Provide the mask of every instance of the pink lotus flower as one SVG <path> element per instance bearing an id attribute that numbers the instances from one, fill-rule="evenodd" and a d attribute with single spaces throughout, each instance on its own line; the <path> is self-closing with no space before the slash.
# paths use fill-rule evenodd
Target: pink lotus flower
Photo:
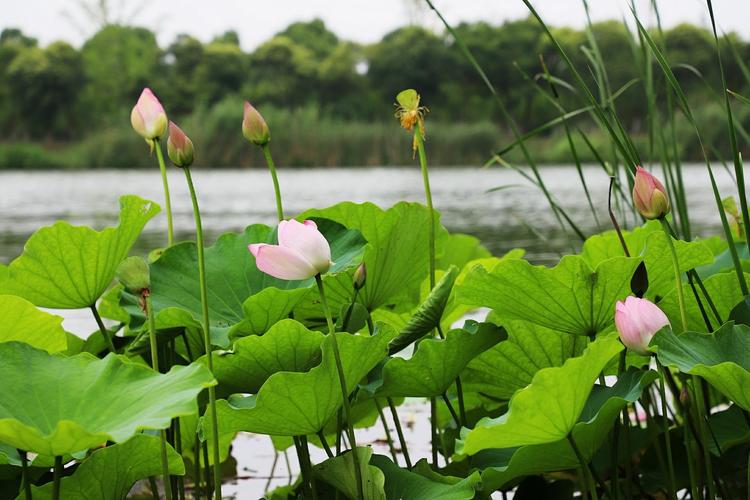
<path id="1" fill-rule="evenodd" d="M 307 220 L 302 223 L 293 219 L 280 222 L 278 228 L 278 245 L 262 244 L 252 244 L 248 247 L 251 253 L 255 256 L 258 269 L 274 277 L 285 280 L 301 280 L 308 279 L 328 271 L 332 263 L 329 243 L 318 230 L 316 225 L 313 221 Z"/>
<path id="2" fill-rule="evenodd" d="M 153 93 L 149 88 L 144 88 L 138 100 L 131 113 L 131 123 L 135 131 L 145 139 L 150 140 L 158 139 L 164 135 L 166 131 L 168 123 L 167 116 L 162 105 Z"/>
<path id="3" fill-rule="evenodd" d="M 270 140 L 270 131 L 267 124 L 259 112 L 246 100 L 244 103 L 244 112 L 242 126 L 242 130 L 243 134 L 247 140 L 259 146 L 265 146 Z"/>
<path id="4" fill-rule="evenodd" d="M 637 166 L 633 191 L 633 201 L 638 212 L 646 219 L 659 219 L 666 215 L 670 210 L 670 203 L 666 190 L 663 185 L 657 178 L 641 167 Z"/>
<path id="5" fill-rule="evenodd" d="M 660 308 L 648 300 L 630 296 L 624 301 L 618 301 L 616 305 L 615 322 L 622 343 L 628 348 L 639 354 L 646 355 L 648 346 L 654 334 L 664 327 L 670 325 L 668 318 Z"/>
<path id="6" fill-rule="evenodd" d="M 167 148 L 168 156 L 174 165 L 181 168 L 187 168 L 193 163 L 194 155 L 194 146 L 190 139 L 175 123 L 170 121 L 169 124 L 169 135 L 167 143 Z"/>

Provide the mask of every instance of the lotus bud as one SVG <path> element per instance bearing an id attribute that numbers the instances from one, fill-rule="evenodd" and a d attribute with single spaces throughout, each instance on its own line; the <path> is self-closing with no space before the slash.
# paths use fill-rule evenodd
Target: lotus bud
<path id="1" fill-rule="evenodd" d="M 648 345 L 655 334 L 664 327 L 670 325 L 668 318 L 660 308 L 648 300 L 630 296 L 624 301 L 618 301 L 616 305 L 615 322 L 622 343 L 628 348 L 639 354 L 648 355 Z"/>
<path id="2" fill-rule="evenodd" d="M 638 212 L 646 219 L 659 219 L 665 216 L 670 210 L 670 204 L 668 195 L 665 188 L 657 178 L 641 167 L 637 166 L 633 191 L 633 201 Z"/>
<path id="3" fill-rule="evenodd" d="M 129 292 L 139 294 L 143 291 L 150 288 L 150 277 L 149 266 L 143 258 L 135 256 L 125 258 L 116 269 L 116 277 Z"/>
<path id="4" fill-rule="evenodd" d="M 165 134 L 168 123 L 168 119 L 163 107 L 157 98 L 149 88 L 145 88 L 142 92 L 136 104 L 131 111 L 131 122 L 132 126 L 136 132 L 149 142 L 160 138 Z"/>
<path id="5" fill-rule="evenodd" d="M 249 244 L 249 249 L 255 258 L 258 269 L 265 273 L 277 278 L 285 280 L 305 280 L 328 271 L 332 263 L 329 243 L 318 230 L 316 224 L 310 220 L 302 222 L 294 220 L 280 221 L 278 228 L 278 245 L 262 244 Z"/>
<path id="6" fill-rule="evenodd" d="M 249 141 L 259 146 L 265 146 L 270 140 L 270 132 L 269 127 L 259 112 L 247 101 L 244 102 L 244 113 L 242 125 L 243 136 Z"/>
<path id="7" fill-rule="evenodd" d="M 353 285 L 356 290 L 360 290 L 365 286 L 366 280 L 366 266 L 364 262 L 357 267 L 353 276 Z"/>
<path id="8" fill-rule="evenodd" d="M 190 139 L 175 123 L 170 121 L 169 124 L 169 135 L 167 143 L 167 148 L 168 156 L 174 165 L 181 168 L 187 168 L 193 163 L 194 153 L 193 143 Z"/>

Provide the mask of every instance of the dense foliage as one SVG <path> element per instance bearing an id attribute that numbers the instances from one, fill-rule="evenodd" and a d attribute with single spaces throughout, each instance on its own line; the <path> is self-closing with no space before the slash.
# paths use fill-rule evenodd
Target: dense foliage
<path id="1" fill-rule="evenodd" d="M 277 130 L 282 166 L 402 164 L 403 138 L 385 124 L 381 105 L 403 87 L 419 88 L 425 103 L 432 108 L 433 161 L 439 164 L 478 164 L 488 160 L 490 153 L 512 141 L 507 119 L 448 33 L 437 33 L 415 26 L 402 27 L 369 46 L 341 40 L 319 20 L 293 24 L 248 53 L 241 49 L 237 35 L 230 31 L 207 43 L 182 34 L 166 47 L 159 47 L 154 34 L 145 28 L 108 24 L 78 48 L 60 41 L 41 48 L 32 37 L 10 28 L 0 34 L 0 141 L 0 167 L 95 166 L 145 166 L 145 158 L 130 153 L 136 142 L 123 125 L 127 106 L 147 82 L 177 118 L 200 129 L 200 141 L 208 145 L 197 160 L 201 166 L 235 166 L 258 163 L 260 157 L 247 154 L 234 134 L 242 110 L 235 105 L 238 98 L 248 99 L 261 109 Z M 544 72 L 541 60 L 552 75 L 572 83 L 569 71 L 537 23 L 531 18 L 494 26 L 483 22 L 461 25 L 456 28 L 499 93 L 521 130 L 528 131 L 558 116 L 540 92 L 547 85 L 537 77 Z M 590 34 L 607 63 L 607 84 L 613 93 L 631 83 L 615 102 L 625 127 L 645 142 L 641 103 L 646 90 L 639 71 L 637 36 L 619 21 L 593 23 Z M 721 118 L 714 91 L 719 82 L 710 32 L 692 25 L 680 25 L 663 32 L 663 42 L 680 82 L 701 110 L 699 119 L 710 127 Z M 750 59 L 750 45 L 732 33 L 721 38 L 728 88 L 743 93 L 748 87 L 746 61 Z M 559 27 L 553 32 L 587 82 L 592 83 L 591 39 L 586 31 Z M 537 138 L 543 161 L 571 161 L 564 135 L 555 127 Z M 699 152 L 688 127 L 677 131 L 684 143 L 683 159 L 696 158 Z M 582 106 L 581 96 L 560 85 L 560 102 L 569 112 Z M 750 116 L 743 110 L 738 119 L 750 128 Z M 581 142 L 582 158 L 596 160 Z M 571 121 L 592 128 L 584 115 Z M 723 136 L 710 142 L 721 146 Z"/>

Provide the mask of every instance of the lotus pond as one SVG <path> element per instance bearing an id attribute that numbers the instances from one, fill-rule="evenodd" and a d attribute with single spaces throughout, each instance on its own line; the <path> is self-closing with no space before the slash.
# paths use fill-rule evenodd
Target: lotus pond
<path id="1" fill-rule="evenodd" d="M 21 499 L 223 498 L 242 493 L 237 463 L 253 473 L 273 449 L 272 477 L 277 467 L 297 471 L 284 482 L 269 482 L 264 499 L 489 499 L 494 498 L 743 498 L 750 495 L 750 367 L 749 216 L 738 136 L 747 135 L 734 121 L 728 92 L 723 92 L 732 163 L 721 192 L 697 122 L 658 40 L 634 18 L 643 59 L 651 136 L 647 157 L 659 157 L 660 169 L 644 169 L 641 153 L 617 118 L 602 59 L 589 39 L 598 99 L 529 2 L 524 0 L 569 71 L 572 84 L 551 76 L 545 64 L 541 92 L 561 114 L 544 127 L 565 126 L 587 210 L 571 216 L 548 187 L 515 125 L 516 143 L 528 164 L 511 165 L 499 151 L 489 163 L 514 171 L 537 190 L 535 207 L 557 223 L 565 254 L 547 266 L 529 262 L 522 248 L 485 247 L 478 238 L 445 229 L 429 166 L 428 111 L 415 89 L 396 95 L 398 124 L 410 135 L 421 201 L 343 202 L 313 207 L 294 199 L 291 212 L 273 160 L 270 127 L 251 103 L 245 101 L 242 134 L 266 159 L 273 224 L 247 222 L 243 230 L 223 232 L 207 245 L 201 182 L 194 182 L 191 166 L 201 147 L 172 121 L 152 89 L 145 88 L 131 112 L 132 129 L 144 139 L 161 174 L 159 196 L 121 195 L 117 224 L 102 228 L 57 221 L 32 233 L 17 256 L 0 270 L 0 496 Z M 688 200 L 686 171 L 657 124 L 661 115 L 673 130 L 677 108 L 695 132 L 705 161 L 704 197 L 715 204 L 711 222 Z M 579 134 L 598 159 L 608 183 L 587 183 L 567 121 L 571 116 L 556 100 L 557 87 L 576 90 L 591 118 L 610 135 L 605 149 Z M 77 311 L 93 318 L 96 332 L 68 332 L 53 310 Z M 172 203 L 178 192 L 189 211 L 191 218 L 174 218 Z M 482 77 L 483 72 L 447 22 L 446 27 Z M 424 430 L 422 443 L 406 438 L 412 425 Z M 654 85 L 670 95 L 665 109 L 655 96 Z M 377 448 L 368 445 L 374 435 L 385 437 Z M 718 229 L 698 237 L 701 226 Z"/>

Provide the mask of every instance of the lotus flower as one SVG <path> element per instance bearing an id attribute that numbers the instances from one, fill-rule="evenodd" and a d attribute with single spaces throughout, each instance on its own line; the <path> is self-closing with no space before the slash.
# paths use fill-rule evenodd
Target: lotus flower
<path id="1" fill-rule="evenodd" d="M 638 212 L 646 219 L 659 219 L 665 216 L 670 210 L 670 203 L 666 190 L 663 185 L 657 178 L 641 167 L 637 166 L 633 191 L 633 201 Z"/>
<path id="2" fill-rule="evenodd" d="M 169 121 L 169 135 L 167 143 L 167 150 L 169 158 L 175 166 L 182 168 L 187 168 L 193 163 L 194 155 L 194 149 L 193 144 L 189 137 L 174 123 Z"/>
<path id="3" fill-rule="evenodd" d="M 618 301 L 616 305 L 615 322 L 621 340 L 624 345 L 635 352 L 644 355 L 648 354 L 647 348 L 654 335 L 665 326 L 670 325 L 668 318 L 660 308 L 648 300 L 630 296 L 624 301 Z"/>
<path id="4" fill-rule="evenodd" d="M 319 232 L 315 223 L 309 220 L 302 222 L 294 220 L 288 220 L 279 222 L 278 231 L 278 245 L 262 244 L 252 244 L 248 247 L 251 253 L 255 256 L 258 269 L 274 277 L 285 280 L 304 280 L 327 272 L 332 264 L 329 244 L 323 235 Z"/>
<path id="5" fill-rule="evenodd" d="M 168 123 L 167 116 L 163 107 L 157 98 L 149 88 L 144 88 L 138 100 L 131 113 L 131 123 L 135 131 L 145 139 L 150 140 L 158 139 L 164 135 L 166 131 Z"/>
<path id="6" fill-rule="evenodd" d="M 267 124 L 259 112 L 246 100 L 244 103 L 244 112 L 242 126 L 242 130 L 243 134 L 247 140 L 259 146 L 265 146 L 270 140 L 270 131 Z"/>

